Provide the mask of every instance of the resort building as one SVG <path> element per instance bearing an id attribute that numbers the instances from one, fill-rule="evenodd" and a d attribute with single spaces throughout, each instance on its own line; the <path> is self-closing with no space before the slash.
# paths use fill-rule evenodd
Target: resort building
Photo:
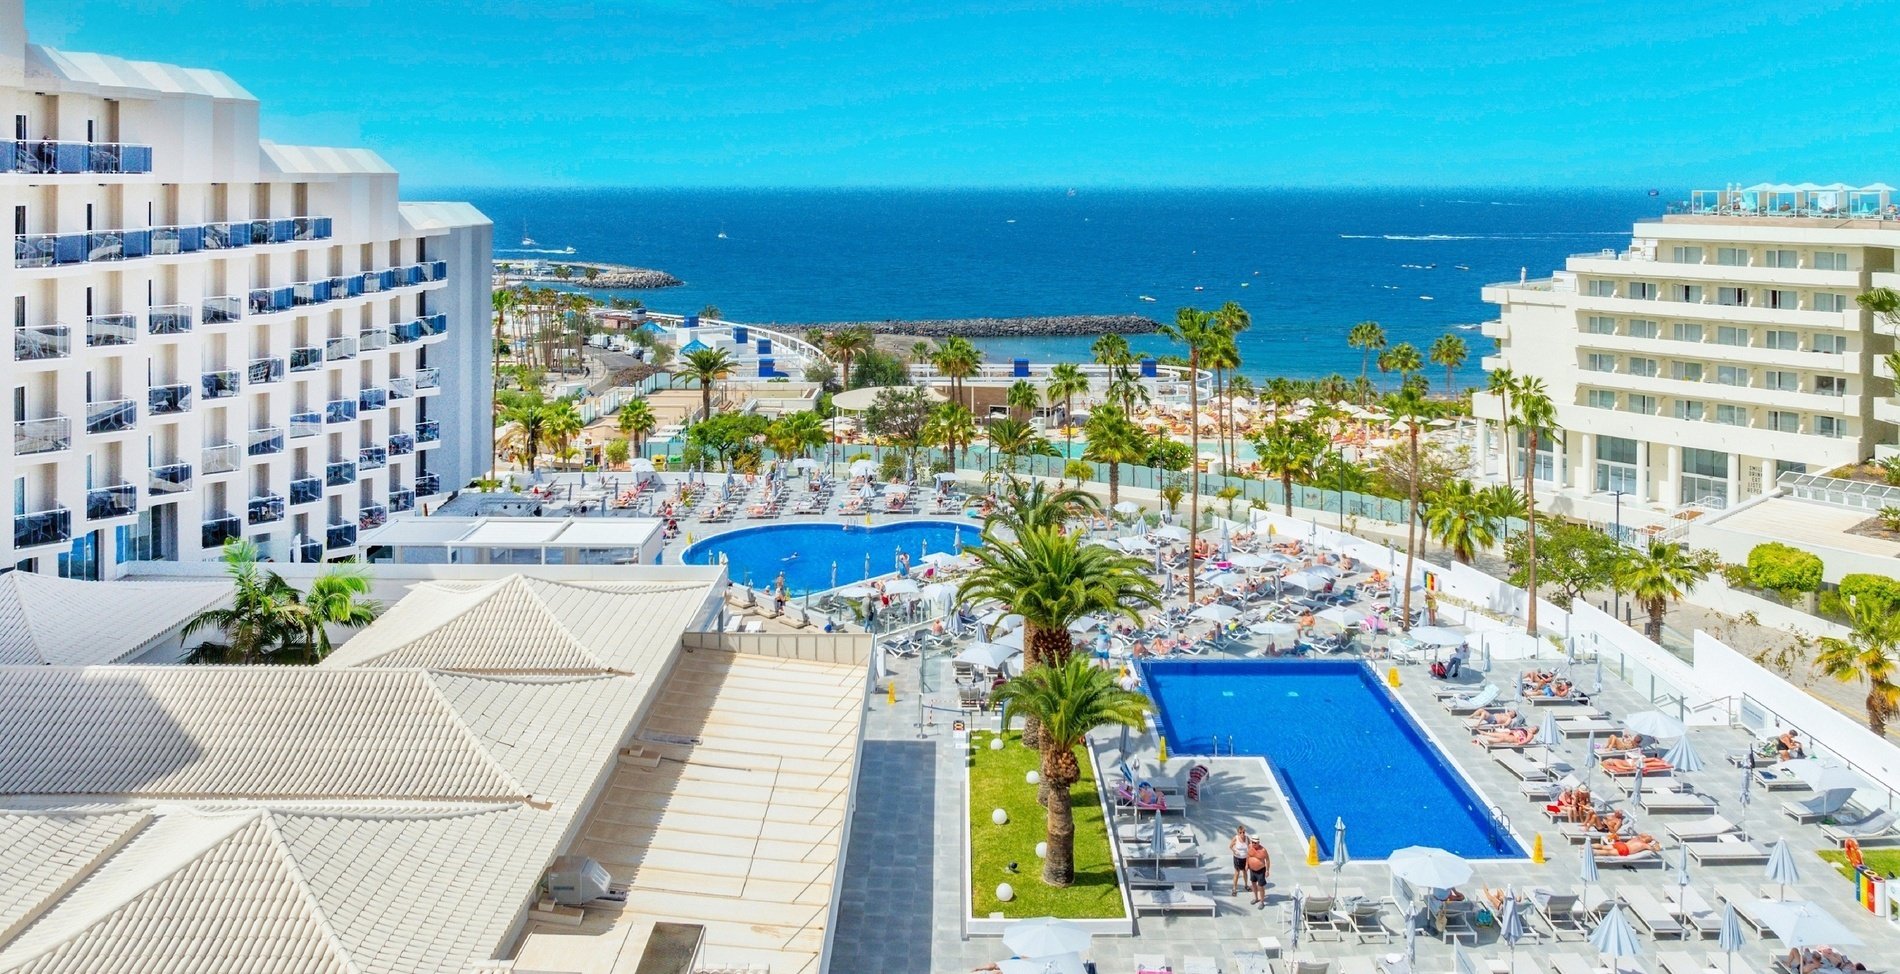
<path id="1" fill-rule="evenodd" d="M 259 139 L 259 103 L 233 80 L 214 71 L 54 50 L 28 42 L 18 1 L 0 5 L 0 98 L 11 132 L 0 148 L 0 190 L 12 219 L 16 258 L 0 272 L 0 297 L 9 309 L 14 348 L 5 365 L 14 443 L 3 455 L 14 512 L 0 565 L 77 578 L 115 578 L 131 560 L 199 560 L 233 537 L 251 538 L 279 563 L 355 555 L 358 530 L 419 506 L 487 469 L 490 454 L 489 221 L 466 203 L 398 203 L 398 174 L 369 150 L 284 146 Z"/>
<path id="2" fill-rule="evenodd" d="M 1540 441 L 1535 457 L 1526 457 L 1520 432 L 1504 438 L 1500 397 L 1480 392 L 1473 400 L 1481 431 L 1475 463 L 1491 478 L 1521 477 L 1527 460 L 1558 511 L 1609 521 L 1617 508 L 1627 525 L 1686 508 L 1721 509 L 1773 491 L 1780 476 L 1820 471 L 1894 450 L 1896 414 L 1884 396 L 1893 377 L 1881 359 L 1894 348 L 1893 329 L 1859 307 L 1855 297 L 1870 288 L 1900 285 L 1895 269 L 1900 236 L 1892 188 L 1801 185 L 1703 191 L 1657 219 L 1636 224 L 1628 248 L 1573 256 L 1551 277 L 1487 286 L 1483 297 L 1501 306 L 1501 317 L 1482 326 L 1499 347 L 1482 365 L 1541 380 L 1556 407 L 1562 442 Z"/>

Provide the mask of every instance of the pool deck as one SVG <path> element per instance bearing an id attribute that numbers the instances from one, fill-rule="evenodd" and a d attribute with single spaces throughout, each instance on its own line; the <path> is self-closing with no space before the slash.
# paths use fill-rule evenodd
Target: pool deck
<path id="1" fill-rule="evenodd" d="M 917 729 L 917 660 L 899 660 L 892 674 L 900 691 L 894 707 L 875 694 L 868 714 L 862 785 L 846 862 L 832 970 L 959 973 L 1010 956 L 998 937 L 964 937 L 961 893 L 962 761 L 950 735 L 952 709 L 931 709 L 929 727 Z M 1289 944 L 1289 899 L 1295 887 L 1326 894 L 1336 881 L 1330 864 L 1305 865 L 1305 844 L 1260 758 L 1173 757 L 1166 768 L 1174 774 L 1203 762 L 1213 771 L 1207 792 L 1186 814 L 1219 906 L 1216 917 L 1139 917 L 1136 937 L 1096 936 L 1089 957 L 1103 974 L 1135 971 L 1136 955 L 1159 955 L 1179 971 L 1190 956 L 1211 957 L 1226 972 L 1240 971 L 1235 952 L 1258 950 L 1263 935 Z M 1745 810 L 1738 801 L 1742 773 L 1722 759 L 1751 741 L 1741 728 L 1693 728 L 1691 738 L 1707 767 L 1682 777 L 1718 800 L 1718 810 L 1764 846 L 1784 836 L 1795 850 L 1802 880 L 1788 888 L 1788 898 L 1814 900 L 1866 942 L 1847 953 L 1880 968 L 1900 956 L 1900 930 L 1860 911 L 1849 898 L 1850 887 L 1814 855 L 1827 845 L 1816 825 L 1798 825 L 1778 811 L 1786 795 L 1756 788 Z M 1581 850 L 1563 840 L 1534 804 L 1520 794 L 1520 782 L 1472 743 L 1462 722 L 1439 706 L 1432 692 L 1442 685 L 1416 666 L 1405 666 L 1397 695 L 1481 795 L 1504 810 L 1526 849 L 1541 832 L 1548 861 L 1540 865 L 1528 859 L 1478 862 L 1467 894 L 1486 886 L 1585 892 L 1578 878 Z M 1232 895 L 1224 845 L 1238 823 L 1260 832 L 1274 863 L 1267 908 L 1249 908 L 1247 894 Z M 1609 893 L 1640 887 L 1660 900 L 1676 892 L 1679 849 L 1663 829 L 1701 816 L 1638 814 L 1639 826 L 1664 838 L 1666 867 L 1631 870 L 1601 866 L 1598 887 Z M 1385 923 L 1393 932 L 1390 944 L 1325 933 L 1281 954 L 1369 968 L 1382 956 L 1405 948 L 1399 919 L 1388 903 Z M 1555 942 L 1541 920 L 1526 917 L 1533 934 L 1516 947 L 1519 969 L 1541 972 L 1556 953 L 1596 960 L 1588 943 L 1572 933 Z M 1716 886 L 1764 887 L 1762 865 L 1692 865 L 1689 876 L 1696 891 L 1719 911 Z M 1713 936 L 1693 941 L 1644 935 L 1642 956 L 1624 967 L 1659 972 L 1658 952 L 1687 951 L 1700 960 L 1716 949 Z M 1383 863 L 1350 862 L 1338 878 L 1340 889 L 1383 898 L 1391 885 Z M 1764 971 L 1787 947 L 1750 932 L 1734 970 Z M 1494 960 L 1501 970 L 1510 951 L 1491 926 L 1463 949 L 1479 972 Z M 1452 971 L 1454 954 L 1447 943 L 1420 935 L 1416 971 Z M 1618 717 L 1650 707 L 1633 689 L 1612 682 L 1595 701 Z M 948 659 L 932 653 L 927 662 L 932 688 L 950 685 Z M 1154 737 L 1146 736 L 1134 748 L 1137 758 L 1154 758 Z M 955 701 L 930 692 L 924 701 L 934 708 L 955 708 Z M 1463 683 L 1475 689 L 1485 674 L 1467 671 Z M 1561 754 L 1580 762 L 1580 739 Z M 1616 795 L 1597 771 L 1598 794 Z M 1112 748 L 1119 735 L 1102 734 L 1102 746 Z"/>

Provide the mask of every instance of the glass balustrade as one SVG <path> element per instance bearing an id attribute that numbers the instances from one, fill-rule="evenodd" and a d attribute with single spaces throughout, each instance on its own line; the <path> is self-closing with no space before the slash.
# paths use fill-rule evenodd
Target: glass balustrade
<path id="1" fill-rule="evenodd" d="M 234 472 L 239 469 L 242 461 L 242 450 L 238 444 L 228 443 L 203 448 L 200 469 L 203 475 L 210 476 Z"/>
<path id="2" fill-rule="evenodd" d="M 289 371 L 295 373 L 316 370 L 321 368 L 325 360 L 324 350 L 316 347 L 298 347 L 291 349 L 289 357 Z"/>
<path id="3" fill-rule="evenodd" d="M 171 463 L 151 468 L 148 485 L 148 492 L 153 495 L 165 495 L 188 492 L 192 486 L 192 466 L 187 463 Z"/>
<path id="4" fill-rule="evenodd" d="M 201 547 L 208 549 L 220 548 L 226 541 L 241 537 L 242 525 L 239 517 L 232 515 L 224 515 L 203 520 L 201 527 Z"/>
<path id="5" fill-rule="evenodd" d="M 358 404 L 356 400 L 334 400 L 326 403 L 325 410 L 325 422 L 331 424 L 347 423 L 356 420 L 358 413 Z"/>
<path id="6" fill-rule="evenodd" d="M 323 417 L 322 413 L 305 411 L 293 413 L 290 418 L 289 429 L 289 437 L 294 438 L 302 438 L 318 435 L 321 431 L 323 424 Z"/>
<path id="7" fill-rule="evenodd" d="M 347 548 L 355 546 L 357 539 L 357 525 L 353 524 L 342 523 L 328 525 L 326 529 L 326 547 L 331 550 Z"/>
<path id="8" fill-rule="evenodd" d="M 24 420 L 15 423 L 15 454 L 20 456 L 40 454 L 65 450 L 71 448 L 71 423 L 68 417 L 55 416 Z"/>
<path id="9" fill-rule="evenodd" d="M 240 388 L 240 373 L 234 369 L 205 372 L 201 377 L 201 397 L 205 400 L 221 399 L 236 396 Z"/>
<path id="10" fill-rule="evenodd" d="M 119 484 L 110 486 L 90 489 L 87 493 L 87 519 L 95 521 L 137 515 L 138 489 L 132 484 Z"/>
<path id="11" fill-rule="evenodd" d="M 387 465 L 388 453 L 384 447 L 366 447 L 359 449 L 358 468 L 364 471 L 381 469 Z"/>
<path id="12" fill-rule="evenodd" d="M 371 530 L 387 523 L 388 515 L 388 509 L 383 505 L 370 505 L 361 508 L 359 512 L 358 525 L 361 530 Z"/>
<path id="13" fill-rule="evenodd" d="M 355 358 L 358 353 L 358 342 L 356 338 L 342 337 L 337 337 L 326 340 L 324 348 L 324 356 L 326 361 L 341 361 Z"/>
<path id="14" fill-rule="evenodd" d="M 413 434 L 392 434 L 388 439 L 387 456 L 405 456 L 413 454 L 416 448 L 416 442 Z"/>
<path id="15" fill-rule="evenodd" d="M 189 333 L 192 329 L 193 320 L 191 306 L 182 304 L 152 306 L 149 310 L 147 317 L 149 335 L 175 335 Z"/>
<path id="16" fill-rule="evenodd" d="M 391 489 L 387 506 L 389 511 L 393 513 L 408 512 L 414 510 L 417 496 L 413 490 L 405 489 Z"/>
<path id="17" fill-rule="evenodd" d="M 303 477 L 291 481 L 289 489 L 289 504 L 298 505 L 317 502 L 322 498 L 324 486 L 323 481 L 316 477 Z"/>
<path id="18" fill-rule="evenodd" d="M 244 299 L 236 295 L 206 297 L 202 302 L 201 321 L 206 324 L 234 323 L 242 319 Z"/>
<path id="19" fill-rule="evenodd" d="M 250 525 L 256 525 L 272 523 L 283 520 L 286 512 L 286 502 L 283 496 L 272 493 L 266 493 L 249 499 L 247 506 L 247 520 Z"/>
<path id="20" fill-rule="evenodd" d="M 415 436 L 418 444 L 432 444 L 440 441 L 440 420 L 423 420 L 417 422 Z"/>
<path id="21" fill-rule="evenodd" d="M 432 496 L 440 493 L 440 479 L 438 475 L 433 473 L 423 473 L 416 476 L 414 490 L 419 496 Z"/>
<path id="22" fill-rule="evenodd" d="M 120 313 L 116 314 L 91 316 L 87 320 L 87 343 L 89 347 L 128 345 L 136 342 L 139 332 L 137 315 Z"/>
<path id="23" fill-rule="evenodd" d="M 191 410 L 193 388 L 186 384 L 168 384 L 150 387 L 148 398 L 149 413 L 155 416 L 180 414 Z"/>
<path id="24" fill-rule="evenodd" d="M 130 399 L 116 399 L 87 403 L 86 429 L 89 434 L 103 434 L 128 430 L 136 426 L 138 415 L 135 402 Z"/>
<path id="25" fill-rule="evenodd" d="M 72 348 L 71 330 L 65 325 L 31 326 L 15 329 L 15 361 L 37 361 L 62 359 L 70 356 Z"/>
<path id="26" fill-rule="evenodd" d="M 248 431 L 247 455 L 253 457 L 279 454 L 285 450 L 286 438 L 284 429 L 280 427 L 268 427 Z"/>
<path id="27" fill-rule="evenodd" d="M 327 487 L 340 487 L 355 483 L 357 479 L 357 465 L 353 462 L 345 461 L 329 462 L 325 468 L 325 483 Z"/>
<path id="28" fill-rule="evenodd" d="M 138 144 L 79 142 L 48 140 L 0 140 L 0 172 L 47 175 L 80 174 L 114 175 L 127 174 L 149 174 L 152 170 L 152 146 Z"/>
<path id="29" fill-rule="evenodd" d="M 15 547 L 20 549 L 71 542 L 71 512 L 62 506 L 48 510 L 16 515 L 15 520 Z"/>

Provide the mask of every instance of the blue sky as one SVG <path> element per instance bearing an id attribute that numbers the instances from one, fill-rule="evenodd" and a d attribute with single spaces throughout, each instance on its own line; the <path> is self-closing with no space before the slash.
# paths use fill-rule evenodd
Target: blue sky
<path id="1" fill-rule="evenodd" d="M 1689 186 L 1740 180 L 1900 181 L 1893 158 L 1900 97 L 1882 50 L 1894 27 L 1892 3 L 1685 0 L 1564 4 L 1477 2 L 919 2 L 895 4 L 729 0 L 28 0 L 28 30 L 38 43 L 223 69 L 262 100 L 264 135 L 282 142 L 372 146 L 397 166 L 410 186 L 613 184 L 654 186 L 1563 184 Z"/>

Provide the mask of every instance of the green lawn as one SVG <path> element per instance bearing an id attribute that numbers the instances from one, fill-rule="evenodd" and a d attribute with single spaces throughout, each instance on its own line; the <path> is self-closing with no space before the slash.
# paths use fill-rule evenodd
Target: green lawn
<path id="1" fill-rule="evenodd" d="M 1072 788 L 1076 882 L 1065 890 L 1048 886 L 1041 881 L 1042 860 L 1036 856 L 1034 846 L 1045 838 L 1046 812 L 1036 801 L 1037 786 L 1025 782 L 1026 773 L 1039 767 L 1037 753 L 1020 745 L 1019 732 L 1007 733 L 1005 749 L 990 750 L 991 732 L 981 731 L 971 733 L 970 814 L 972 822 L 973 915 L 981 918 L 999 910 L 1009 917 L 1117 918 L 1124 915 L 1109 846 L 1109 839 L 1089 762 L 1082 760 L 1082 779 Z M 994 897 L 997 884 L 1007 881 L 1014 889 L 1015 899 L 1003 904 Z M 1009 823 L 999 827 L 991 821 L 992 810 L 1001 807 L 1009 813 Z M 1017 862 L 1018 873 L 1007 873 L 1006 864 Z"/>
<path id="2" fill-rule="evenodd" d="M 1863 862 L 1870 868 L 1885 876 L 1900 875 L 1900 850 L 1892 849 L 1862 849 Z M 1818 853 L 1820 857 L 1834 865 L 1844 875 L 1852 875 L 1844 854 L 1837 850 L 1826 850 Z"/>

